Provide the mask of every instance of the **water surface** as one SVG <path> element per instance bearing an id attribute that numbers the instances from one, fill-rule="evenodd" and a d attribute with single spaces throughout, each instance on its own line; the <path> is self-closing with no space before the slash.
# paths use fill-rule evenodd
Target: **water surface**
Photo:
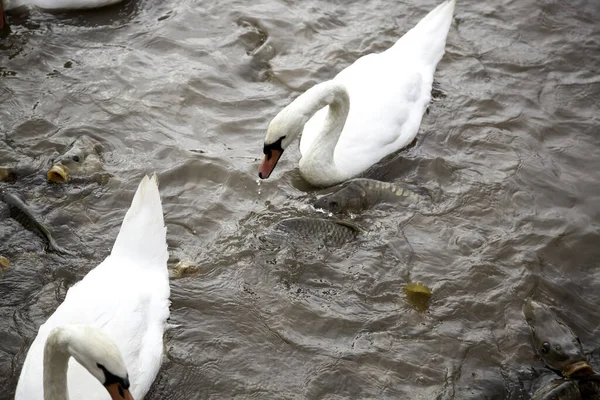
<path id="1" fill-rule="evenodd" d="M 534 354 L 521 306 L 529 295 L 550 306 L 578 334 L 588 351 L 600 346 L 599 210 L 600 148 L 598 102 L 600 98 L 600 6 L 596 0 L 458 1 L 445 55 L 435 74 L 437 93 L 422 124 L 416 145 L 380 166 L 377 178 L 415 183 L 439 194 L 436 203 L 424 209 L 372 208 L 351 220 L 366 232 L 343 247 L 271 246 L 260 236 L 283 218 L 318 215 L 310 205 L 316 194 L 298 175 L 298 148 L 288 150 L 270 179 L 256 184 L 267 122 L 300 92 L 334 75 L 362 55 L 386 49 L 438 3 L 434 1 L 339 1 L 141 0 L 82 14 L 50 14 L 35 10 L 11 14 L 12 35 L 0 43 L 0 165 L 29 165 L 40 171 L 1 187 L 21 194 L 42 213 L 59 243 L 79 254 L 71 258 L 44 252 L 42 240 L 8 217 L 5 205 L 0 203 L 0 253 L 11 260 L 11 269 L 0 275 L 0 399 L 12 399 L 25 354 L 39 327 L 61 302 L 67 289 L 108 254 L 141 176 L 158 171 L 172 261 L 189 259 L 200 271 L 172 281 L 172 323 L 179 325 L 167 333 L 165 362 L 147 399 L 437 399 L 527 399 L 531 382 L 545 370 Z M 105 184 L 82 181 L 66 186 L 47 185 L 43 174 L 53 157 L 76 136 L 85 133 L 104 143 L 104 169 L 112 178 Z M 434 291 L 428 312 L 417 312 L 407 301 L 402 289 L 409 281 L 421 281 Z"/>

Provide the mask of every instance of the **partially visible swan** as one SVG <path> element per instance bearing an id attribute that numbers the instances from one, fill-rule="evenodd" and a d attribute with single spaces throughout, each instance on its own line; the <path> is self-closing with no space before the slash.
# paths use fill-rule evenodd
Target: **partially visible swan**
<path id="1" fill-rule="evenodd" d="M 4 10 L 8 10 L 22 6 L 28 5 L 35 6 L 41 9 L 48 10 L 68 10 L 89 9 L 98 8 L 115 4 L 122 2 L 124 0 L 0 0 L 0 34 L 8 30 Z"/>
<path id="2" fill-rule="evenodd" d="M 456 0 L 448 0 L 434 9 L 390 48 L 379 54 L 370 54 L 362 57 L 339 73 L 334 79 L 316 85 L 302 94 L 276 115 L 269 125 L 264 143 L 265 157 L 259 168 L 259 178 L 264 179 L 268 178 L 286 147 L 302 133 L 300 148 L 302 155 L 300 162 L 300 172 L 309 183 L 319 186 L 329 186 L 357 176 L 387 155 L 409 145 L 417 134 L 423 114 L 430 100 L 434 72 L 445 51 L 445 42 L 452 20 Z"/>
<path id="3" fill-rule="evenodd" d="M 48 10 L 68 10 L 89 9 L 98 8 L 115 4 L 122 2 L 124 0 L 2 0 L 5 9 L 8 10 L 22 6 L 27 5 L 35 6 L 41 9 Z"/>
<path id="4" fill-rule="evenodd" d="M 158 373 L 163 352 L 163 335 L 169 315 L 169 298 L 170 292 L 167 265 L 168 253 L 162 207 L 156 177 L 150 179 L 146 176 L 141 182 L 125 217 L 110 255 L 69 290 L 64 301 L 41 327 L 29 350 L 19 378 L 15 400 L 65 400 L 70 399 L 103 400 L 113 399 L 142 400 Z"/>

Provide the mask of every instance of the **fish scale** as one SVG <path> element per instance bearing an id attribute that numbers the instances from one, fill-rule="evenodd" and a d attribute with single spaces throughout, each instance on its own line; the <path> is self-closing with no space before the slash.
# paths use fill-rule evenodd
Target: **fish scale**
<path id="1" fill-rule="evenodd" d="M 359 232 L 359 228 L 345 221 L 331 220 L 317 218 L 303 217 L 289 219 L 282 221 L 276 225 L 277 229 L 286 233 L 296 239 L 315 241 L 313 240 L 322 241 L 329 245 L 341 245 L 355 238 Z"/>
<path id="2" fill-rule="evenodd" d="M 314 207 L 336 213 L 349 212 L 358 212 L 384 202 L 406 206 L 411 206 L 429 197 L 431 197 L 426 189 L 414 185 L 403 183 L 392 183 L 362 178 L 357 178 L 349 181 L 339 190 L 332 194 L 321 197 L 314 203 Z"/>

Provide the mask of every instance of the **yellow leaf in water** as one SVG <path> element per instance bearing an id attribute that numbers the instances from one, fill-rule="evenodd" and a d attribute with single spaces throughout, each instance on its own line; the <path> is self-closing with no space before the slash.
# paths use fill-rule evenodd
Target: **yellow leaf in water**
<path id="1" fill-rule="evenodd" d="M 7 269 L 10 267 L 10 263 L 8 259 L 2 256 L 0 256 L 0 269 Z"/>
<path id="2" fill-rule="evenodd" d="M 427 310 L 429 306 L 429 302 L 432 294 L 430 289 L 426 286 L 420 282 L 410 282 L 403 289 L 407 297 L 408 302 L 418 311 L 423 312 Z"/>

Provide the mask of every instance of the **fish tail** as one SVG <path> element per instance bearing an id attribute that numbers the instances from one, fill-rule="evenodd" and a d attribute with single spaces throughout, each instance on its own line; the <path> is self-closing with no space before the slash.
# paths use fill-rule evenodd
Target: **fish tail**
<path id="1" fill-rule="evenodd" d="M 166 240 L 166 228 L 164 222 L 163 212 L 156 174 L 151 177 L 145 176 L 139 185 L 129 209 L 126 214 L 111 253 L 111 257 L 126 257 L 149 266 L 156 266 L 164 268 L 168 259 L 168 252 Z"/>
<path id="2" fill-rule="evenodd" d="M 46 234 L 47 243 L 48 241 L 47 249 L 52 252 L 67 255 L 73 255 L 75 254 L 71 252 L 58 245 L 52 236 L 48 234 L 47 236 Z"/>

